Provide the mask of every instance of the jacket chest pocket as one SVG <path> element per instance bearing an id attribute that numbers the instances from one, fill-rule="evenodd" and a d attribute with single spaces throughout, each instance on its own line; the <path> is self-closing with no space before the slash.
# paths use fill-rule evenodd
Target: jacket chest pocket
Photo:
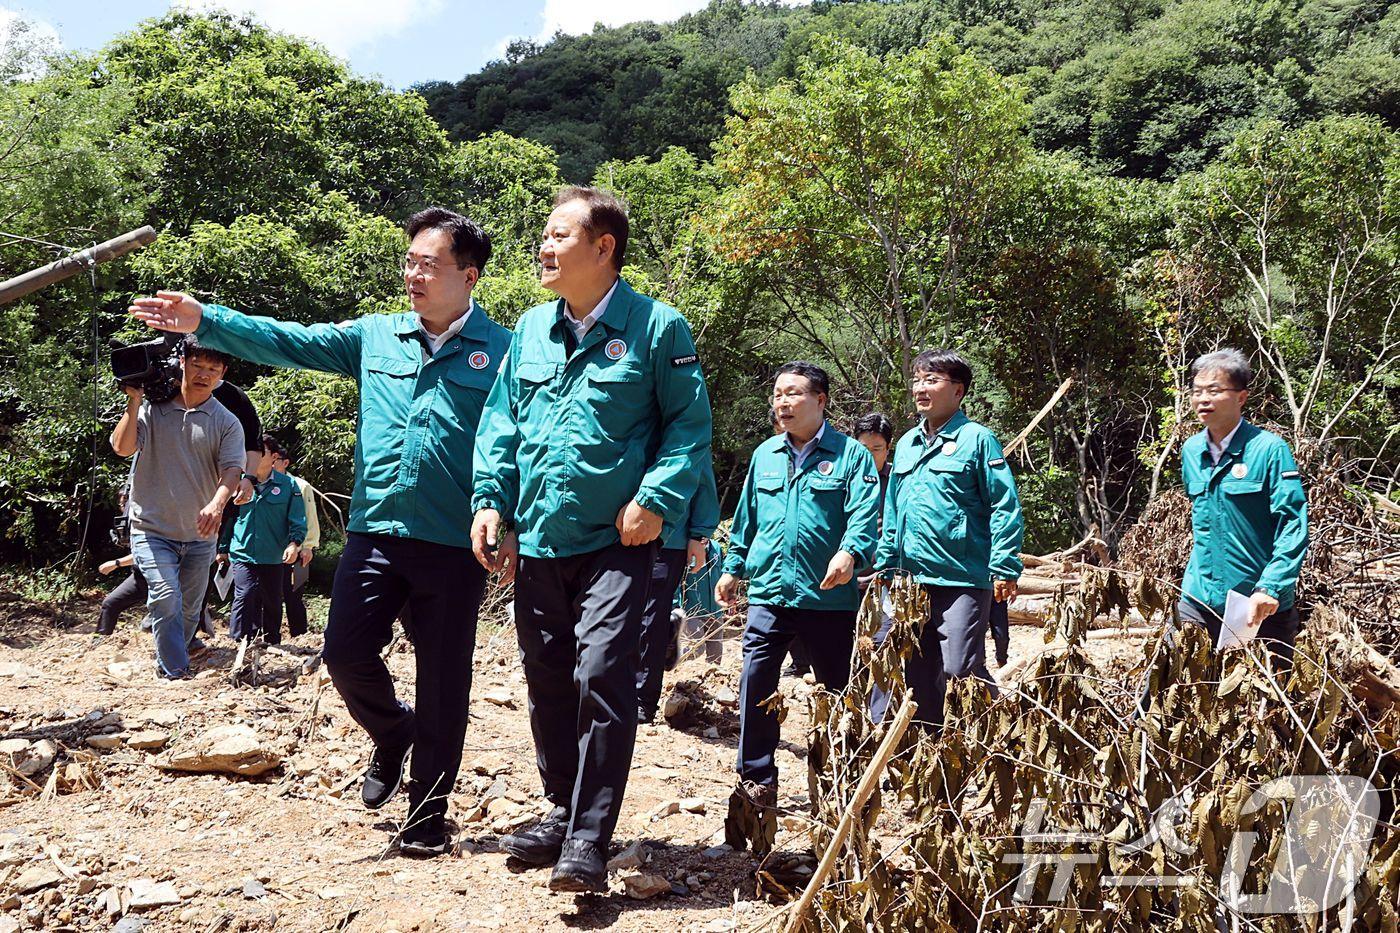
<path id="1" fill-rule="evenodd" d="M 777 471 L 760 472 L 755 478 L 754 485 L 760 497 L 781 495 L 786 485 L 784 474 Z"/>
<path id="2" fill-rule="evenodd" d="M 642 414 L 648 410 L 646 394 L 648 390 L 641 367 L 632 360 L 622 360 L 608 365 L 592 366 L 584 373 L 588 388 L 587 396 L 603 433 L 613 440 L 629 440 Z"/>
<path id="3" fill-rule="evenodd" d="M 366 422 L 381 424 L 405 423 L 417 383 L 418 365 L 415 361 L 401 357 L 383 356 L 370 356 L 365 358 L 361 390 L 361 411 Z"/>
<path id="4" fill-rule="evenodd" d="M 1224 480 L 1221 484 L 1221 490 L 1226 500 L 1237 510 L 1243 513 L 1246 520 L 1252 520 L 1261 515 L 1267 515 L 1269 511 L 1267 497 L 1264 491 L 1264 485 L 1261 481 L 1250 479 L 1237 479 L 1232 477 Z"/>
<path id="5" fill-rule="evenodd" d="M 972 495 L 975 490 L 975 481 L 970 462 L 940 455 L 932 458 L 922 472 L 923 481 L 928 486 L 953 499 L 963 500 Z"/>
<path id="6" fill-rule="evenodd" d="M 447 368 L 442 378 L 448 384 L 450 389 L 456 393 L 466 390 L 481 393 L 483 396 L 489 392 L 495 382 L 496 370 L 487 368 L 477 369 L 465 363 Z"/>
<path id="7" fill-rule="evenodd" d="M 488 394 L 494 381 L 494 373 L 481 370 L 475 370 L 465 365 L 450 367 L 442 374 L 440 388 L 442 395 L 438 404 L 434 406 L 439 420 L 444 424 L 467 431 L 469 438 L 473 436 Z"/>
<path id="8" fill-rule="evenodd" d="M 537 399 L 542 399 L 548 396 L 549 388 L 556 378 L 560 368 L 558 364 L 544 361 L 525 360 L 517 363 L 514 370 L 515 377 L 518 381 L 518 391 L 520 406 L 523 409 Z"/>
<path id="9" fill-rule="evenodd" d="M 846 482 L 842 477 L 815 475 L 809 479 L 808 487 L 817 501 L 824 506 L 828 503 L 835 502 L 839 503 L 838 494 L 843 493 L 846 487 Z"/>

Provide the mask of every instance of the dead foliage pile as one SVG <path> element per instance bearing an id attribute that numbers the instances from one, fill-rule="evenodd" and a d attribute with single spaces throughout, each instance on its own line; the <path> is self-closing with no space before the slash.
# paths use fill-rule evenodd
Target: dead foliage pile
<path id="1" fill-rule="evenodd" d="M 1400 858 L 1394 795 L 1400 772 L 1400 707 L 1353 691 L 1358 666 L 1377 663 L 1343 613 L 1318 613 L 1300 642 L 1292 672 L 1275 676 L 1261 645 L 1217 655 L 1200 629 L 1187 625 L 1168 649 L 1160 639 L 1145 645 L 1142 662 L 1127 680 L 1103 677 L 1084 648 L 1090 622 L 1098 616 L 1132 611 L 1160 620 L 1173 595 L 1142 578 L 1095 569 L 1056 603 L 1045 636 L 1061 650 L 1047 652 L 995 702 L 979 681 L 959 681 L 950 692 L 946 725 L 939 734 L 913 729 L 886 770 L 886 800 L 877 792 L 862 812 L 808 912 L 786 922 L 821 930 L 1217 930 L 1397 929 Z M 922 590 L 906 580 L 892 586 L 893 632 L 882 646 L 873 641 L 881 616 L 873 598 L 861 609 L 857 673 L 843 693 L 814 695 L 809 763 L 816 852 L 823 852 L 882 738 L 884 727 L 870 719 L 866 698 L 877 683 L 893 691 L 892 709 L 903 700 L 903 662 L 913 650 L 926 610 Z M 1362 857 L 1328 868 L 1324 863 L 1344 837 L 1328 809 L 1311 796 L 1292 801 L 1279 779 L 1289 775 L 1359 776 L 1378 789 L 1379 811 Z M 1303 892 L 1349 888 L 1351 894 L 1318 913 L 1260 915 L 1251 908 L 1281 890 L 1268 888 L 1275 865 Z M 1395 669 L 1380 658 L 1377 676 L 1400 688 Z"/>

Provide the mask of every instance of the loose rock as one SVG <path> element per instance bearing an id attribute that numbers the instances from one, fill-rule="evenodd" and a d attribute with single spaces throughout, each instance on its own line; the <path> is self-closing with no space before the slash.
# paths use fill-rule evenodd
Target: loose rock
<path id="1" fill-rule="evenodd" d="M 52 864 L 45 862 L 30 868 L 21 873 L 15 884 L 15 889 L 19 894 L 24 894 L 39 890 L 60 883 L 64 877 Z"/>
<path id="2" fill-rule="evenodd" d="M 637 841 L 629 845 L 621 852 L 608 861 L 607 866 L 608 871 L 620 871 L 639 868 L 647 862 L 646 853 L 641 843 Z"/>
<path id="3" fill-rule="evenodd" d="M 659 875 L 650 873 L 637 873 L 626 876 L 623 880 L 625 891 L 628 897 L 637 900 L 646 900 L 671 890 L 671 883 L 665 878 Z"/>
<path id="4" fill-rule="evenodd" d="M 157 730 L 146 730 L 131 734 L 127 741 L 128 746 L 134 749 L 143 750 L 158 749 L 164 747 L 170 740 L 169 733 Z"/>
<path id="5" fill-rule="evenodd" d="M 136 879 L 128 884 L 129 895 L 127 906 L 130 911 L 138 911 L 173 905 L 180 903 L 180 897 L 174 884 L 170 882 L 157 882 L 151 879 Z"/>
<path id="6" fill-rule="evenodd" d="M 229 725 L 212 728 L 201 734 L 187 747 L 175 748 L 156 764 L 166 770 L 213 773 L 225 773 L 247 776 L 261 775 L 279 766 L 282 758 L 277 752 L 267 747 L 252 728 L 242 725 Z"/>

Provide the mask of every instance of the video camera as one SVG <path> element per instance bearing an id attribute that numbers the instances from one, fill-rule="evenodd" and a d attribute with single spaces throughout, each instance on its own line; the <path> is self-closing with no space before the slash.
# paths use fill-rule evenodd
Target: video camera
<path id="1" fill-rule="evenodd" d="M 178 334 L 168 333 L 160 338 L 128 345 L 113 344 L 111 355 L 111 366 L 118 383 L 142 389 L 147 400 L 156 404 L 170 400 L 178 393 L 181 379 L 179 345 L 182 339 Z"/>

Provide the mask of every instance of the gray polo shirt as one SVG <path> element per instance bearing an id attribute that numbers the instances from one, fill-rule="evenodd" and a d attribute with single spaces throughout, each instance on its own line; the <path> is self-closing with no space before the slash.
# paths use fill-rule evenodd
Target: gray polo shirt
<path id="1" fill-rule="evenodd" d="M 242 470 L 245 460 L 243 429 L 235 416 L 213 397 L 194 409 L 186 409 L 178 398 L 156 405 L 144 401 L 138 412 L 136 461 L 133 467 L 130 498 L 131 531 L 184 542 L 200 540 L 197 525 L 198 512 L 214 498 L 222 471 L 231 468 Z"/>

